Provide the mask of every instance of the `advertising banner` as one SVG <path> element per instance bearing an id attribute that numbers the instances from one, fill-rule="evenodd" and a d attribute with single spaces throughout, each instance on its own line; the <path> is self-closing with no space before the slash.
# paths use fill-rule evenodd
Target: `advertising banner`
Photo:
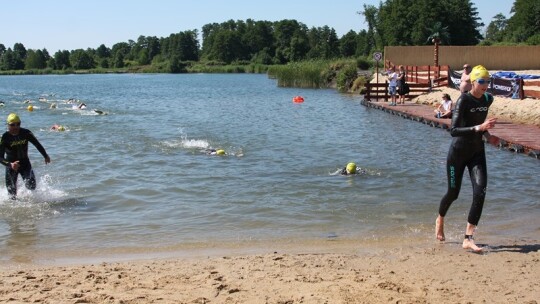
<path id="1" fill-rule="evenodd" d="M 519 98 L 520 82 L 520 78 L 509 79 L 501 78 L 497 78 L 491 77 L 491 83 L 488 89 L 488 92 L 495 96 L 503 96 L 512 98 L 517 99 Z M 449 76 L 450 80 L 449 83 L 449 87 L 459 90 L 460 85 L 461 81 L 461 77 L 462 73 L 459 73 L 453 70 L 449 70 Z"/>

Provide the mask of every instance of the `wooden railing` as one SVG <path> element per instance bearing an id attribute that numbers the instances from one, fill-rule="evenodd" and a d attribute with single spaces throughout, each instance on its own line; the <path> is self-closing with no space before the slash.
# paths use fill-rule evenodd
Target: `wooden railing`
<path id="1" fill-rule="evenodd" d="M 448 86 L 448 76 L 449 66 L 404 66 L 408 86 L 409 84 L 410 92 L 405 97 L 409 99 L 414 98 L 424 93 L 430 92 L 434 88 L 439 87 Z M 383 83 L 366 83 L 366 91 L 364 98 L 369 101 L 372 99 L 383 99 L 387 102 L 390 97 L 388 93 L 388 82 L 386 81 Z M 385 68 L 388 69 L 394 66 L 391 62 L 387 61 L 385 63 Z M 398 70 L 397 65 L 395 70 Z"/>
<path id="2" fill-rule="evenodd" d="M 533 98 L 540 99 L 540 80 L 534 79 L 536 80 L 529 80 L 525 79 L 525 80 L 521 79 L 520 84 L 520 91 L 519 95 L 521 99 L 523 99 L 527 97 Z M 535 87 L 538 90 L 534 90 Z"/>

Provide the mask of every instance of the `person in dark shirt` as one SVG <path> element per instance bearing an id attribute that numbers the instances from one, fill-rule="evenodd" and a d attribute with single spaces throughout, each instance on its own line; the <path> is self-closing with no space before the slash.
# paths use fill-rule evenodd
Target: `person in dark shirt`
<path id="1" fill-rule="evenodd" d="M 20 127 L 21 121 L 17 114 L 12 113 L 7 116 L 8 131 L 2 135 L 0 143 L 0 162 L 6 167 L 5 180 L 8 193 L 11 199 L 16 199 L 17 193 L 17 183 L 18 175 L 21 175 L 27 189 L 32 190 L 36 189 L 36 179 L 28 155 L 28 142 L 32 143 L 43 156 L 46 164 L 50 163 L 50 158 L 44 148 L 30 130 Z"/>
<path id="2" fill-rule="evenodd" d="M 487 170 L 484 143 L 482 139 L 483 135 L 489 136 L 488 130 L 495 126 L 496 118 L 487 118 L 489 108 L 493 102 L 493 96 L 486 92 L 490 82 L 490 75 L 484 66 L 475 66 L 470 73 L 472 88 L 468 93 L 463 93 L 457 101 L 452 118 L 450 133 L 453 138 L 448 154 L 446 167 L 448 184 L 447 192 L 440 201 L 439 214 L 436 220 L 436 238 L 440 241 L 445 241 L 444 228 L 444 218 L 450 206 L 458 197 L 464 172 L 467 167 L 473 188 L 473 198 L 471 207 L 469 212 L 464 241 L 462 247 L 479 253 L 483 249 L 476 245 L 473 239 L 473 234 L 481 216 L 487 187 Z"/>

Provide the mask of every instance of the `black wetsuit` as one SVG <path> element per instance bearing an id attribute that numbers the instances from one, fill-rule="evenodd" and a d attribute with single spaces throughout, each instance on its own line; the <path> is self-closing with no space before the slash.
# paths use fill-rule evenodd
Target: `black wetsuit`
<path id="1" fill-rule="evenodd" d="M 43 156 L 45 158 L 49 158 L 44 148 L 30 130 L 22 128 L 20 127 L 18 135 L 13 135 L 6 131 L 2 136 L 0 143 L 0 161 L 6 168 L 5 179 L 6 187 L 11 198 L 15 198 L 17 193 L 17 182 L 18 174 L 21 174 L 27 188 L 33 191 L 36 187 L 36 181 L 28 155 L 28 142 L 32 143 Z M 18 160 L 21 167 L 16 171 L 11 168 L 11 163 Z"/>
<path id="2" fill-rule="evenodd" d="M 469 93 L 465 93 L 460 96 L 457 102 L 455 110 L 453 114 L 450 132 L 453 138 L 447 157 L 447 169 L 448 189 L 440 203 L 439 214 L 444 217 L 453 201 L 457 200 L 459 193 L 465 168 L 468 168 L 473 188 L 473 201 L 468 218 L 468 222 L 473 225 L 477 225 L 481 216 L 486 192 L 487 180 L 487 173 L 484 143 L 482 139 L 483 133 L 475 130 L 474 127 L 483 123 L 487 116 L 489 108 L 493 101 L 493 96 L 489 94 L 483 94 L 481 98 L 476 98 Z"/>
<path id="3" fill-rule="evenodd" d="M 342 175 L 358 175 L 365 174 L 365 170 L 361 168 L 357 168 L 355 173 L 348 173 L 346 167 L 345 167 L 339 171 L 339 174 Z"/>

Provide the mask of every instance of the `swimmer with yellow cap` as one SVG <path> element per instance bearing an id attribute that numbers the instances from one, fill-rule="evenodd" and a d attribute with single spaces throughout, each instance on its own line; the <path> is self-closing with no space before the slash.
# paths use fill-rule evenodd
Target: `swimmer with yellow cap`
<path id="1" fill-rule="evenodd" d="M 21 121 L 19 116 L 15 113 L 10 113 L 8 116 L 6 121 L 8 125 L 16 123 L 20 123 Z"/>
<path id="2" fill-rule="evenodd" d="M 488 79 L 488 81 L 491 77 L 488 70 L 483 66 L 481 65 L 477 65 L 471 70 L 470 77 L 471 82 L 474 82 L 478 80 L 479 79 Z"/>
<path id="3" fill-rule="evenodd" d="M 226 155 L 225 150 L 221 149 L 206 149 L 205 152 L 208 155 Z"/>
<path id="4" fill-rule="evenodd" d="M 485 66 L 477 65 L 471 70 L 470 77 L 472 88 L 468 93 L 463 93 L 457 101 L 450 128 L 450 133 L 453 138 L 448 151 L 446 167 L 445 169 L 448 177 L 447 191 L 441 199 L 439 207 L 439 214 L 435 222 L 435 235 L 437 240 L 445 241 L 444 226 L 445 217 L 451 205 L 458 197 L 460 193 L 461 183 L 466 169 L 473 184 L 473 202 L 468 214 L 462 248 L 476 252 L 482 252 L 483 248 L 477 245 L 474 240 L 473 235 L 480 220 L 486 194 L 487 184 L 487 176 L 486 155 L 483 138 L 490 136 L 488 131 L 496 126 L 496 117 L 488 117 L 488 111 L 494 100 L 493 96 L 487 92 L 491 82 L 491 76 Z"/>
<path id="5" fill-rule="evenodd" d="M 358 171 L 357 166 L 354 162 L 350 162 L 342 169 L 338 172 L 342 175 L 351 175 L 360 174 L 364 173 L 364 170 L 359 170 Z"/>
<path id="6" fill-rule="evenodd" d="M 2 136 L 0 142 L 0 163 L 6 167 L 6 176 L 5 181 L 8 194 L 11 199 L 16 199 L 17 193 L 17 182 L 19 174 L 24 181 L 25 187 L 30 190 L 35 190 L 36 186 L 36 180 L 28 154 L 28 147 L 29 143 L 34 145 L 44 158 L 46 164 L 50 163 L 50 158 L 45 149 L 30 130 L 21 127 L 21 118 L 15 113 L 10 113 L 7 117 L 6 121 L 7 125 L 7 130 Z"/>

